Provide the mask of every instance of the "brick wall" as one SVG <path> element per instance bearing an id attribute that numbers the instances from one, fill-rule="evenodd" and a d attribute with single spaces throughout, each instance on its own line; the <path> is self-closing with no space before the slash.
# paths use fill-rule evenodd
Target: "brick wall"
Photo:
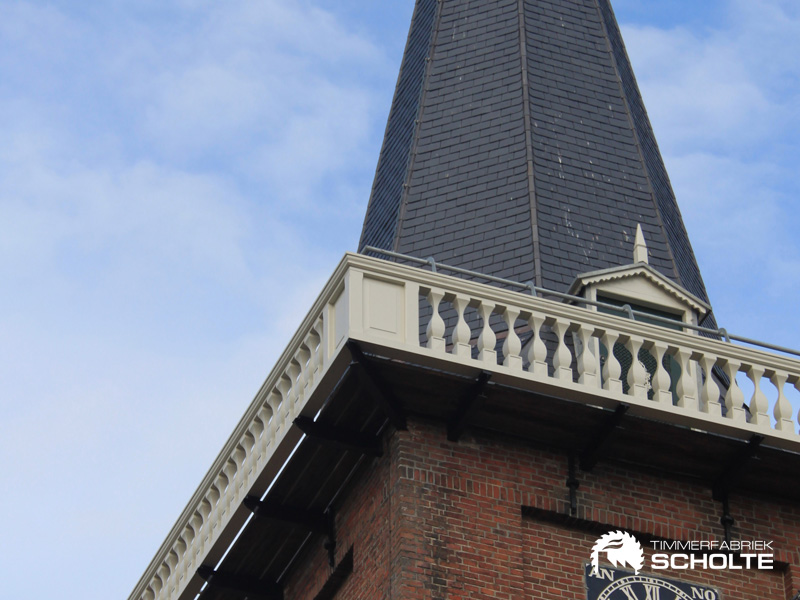
<path id="1" fill-rule="evenodd" d="M 343 499 L 337 514 L 337 562 L 353 547 L 354 567 L 335 597 L 339 599 L 542 599 L 585 598 L 583 572 L 596 538 L 610 529 L 622 528 L 641 536 L 673 540 L 722 539 L 721 504 L 712 500 L 709 487 L 599 463 L 592 473 L 579 472 L 578 514 L 568 525 L 561 516 L 568 512 L 567 457 L 496 436 L 464 437 L 460 443 L 448 443 L 443 425 L 411 420 L 408 431 L 393 433 L 385 442 L 387 451 L 383 458 L 368 462 Z M 774 571 L 657 571 L 660 576 L 718 587 L 724 600 L 790 599 L 800 586 L 800 506 L 732 495 L 729 506 L 735 521 L 733 539 L 773 539 L 778 565 Z M 316 599 L 332 572 L 321 539 L 313 539 L 292 572 L 286 588 L 286 599 Z"/>

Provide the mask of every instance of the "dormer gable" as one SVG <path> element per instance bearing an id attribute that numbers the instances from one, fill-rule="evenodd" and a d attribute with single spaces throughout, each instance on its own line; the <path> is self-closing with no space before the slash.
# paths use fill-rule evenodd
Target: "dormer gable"
<path id="1" fill-rule="evenodd" d="M 686 323 L 696 325 L 700 324 L 711 311 L 711 306 L 662 274 L 648 264 L 646 244 L 640 226 L 638 226 L 634 248 L 634 260 L 632 264 L 584 273 L 576 277 L 569 289 L 569 294 L 583 297 L 593 302 L 606 301 L 612 304 L 628 304 L 635 310 L 640 309 L 644 311 L 671 317 Z"/>

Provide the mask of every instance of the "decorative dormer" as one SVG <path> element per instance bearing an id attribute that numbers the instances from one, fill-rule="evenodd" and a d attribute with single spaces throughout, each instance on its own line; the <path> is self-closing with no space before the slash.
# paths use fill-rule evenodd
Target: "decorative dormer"
<path id="1" fill-rule="evenodd" d="M 648 251 L 640 225 L 637 225 L 632 264 L 584 273 L 576 277 L 569 290 L 569 294 L 583 297 L 590 301 L 619 306 L 628 305 L 640 314 L 637 318 L 646 321 L 647 317 L 642 317 L 641 313 L 672 319 L 693 325 L 700 325 L 712 309 L 710 305 L 671 280 L 649 265 Z M 611 309 L 590 305 L 592 309 L 607 312 Z"/>

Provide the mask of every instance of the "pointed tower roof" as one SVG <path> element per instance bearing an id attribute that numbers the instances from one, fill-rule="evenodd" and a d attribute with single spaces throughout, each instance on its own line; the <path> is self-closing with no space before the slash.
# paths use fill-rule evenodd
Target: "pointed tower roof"
<path id="1" fill-rule="evenodd" d="M 369 245 L 442 262 L 562 291 L 581 273 L 628 264 L 639 222 L 648 241 L 649 265 L 706 302 L 708 298 L 609 0 L 417 0 L 416 6 L 360 242 L 361 249 Z"/>

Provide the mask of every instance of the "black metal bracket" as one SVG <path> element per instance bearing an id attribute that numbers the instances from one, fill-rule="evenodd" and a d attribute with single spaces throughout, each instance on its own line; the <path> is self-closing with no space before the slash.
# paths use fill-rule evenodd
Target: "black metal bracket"
<path id="1" fill-rule="evenodd" d="M 339 563 L 335 567 L 322 588 L 315 597 L 314 600 L 333 600 L 339 590 L 353 570 L 353 546 L 351 546 Z"/>
<path id="2" fill-rule="evenodd" d="M 319 442 L 374 457 L 379 457 L 383 455 L 383 450 L 380 438 L 375 436 L 358 431 L 348 430 L 338 428 L 316 422 L 309 418 L 300 416 L 292 422 L 308 437 Z"/>
<path id="3" fill-rule="evenodd" d="M 569 489 L 569 494 L 570 516 L 577 516 L 577 491 L 580 485 L 576 473 L 576 461 L 574 453 L 570 453 L 568 461 L 568 476 L 566 484 Z"/>
<path id="4" fill-rule="evenodd" d="M 595 435 L 584 448 L 580 456 L 580 466 L 581 470 L 589 472 L 594 468 L 599 460 L 603 447 L 607 443 L 629 409 L 629 405 L 621 403 L 616 408 L 606 419 L 603 425 Z"/>
<path id="5" fill-rule="evenodd" d="M 242 503 L 258 518 L 268 519 L 291 524 L 318 533 L 327 534 L 329 530 L 329 520 L 326 513 L 310 511 L 294 508 L 284 507 L 273 501 L 262 501 L 254 496 L 247 496 Z"/>
<path id="6" fill-rule="evenodd" d="M 714 500 L 723 501 L 727 498 L 729 492 L 736 484 L 748 463 L 756 457 L 759 448 L 764 439 L 762 435 L 753 435 L 746 446 L 742 447 L 736 454 L 728 464 L 722 473 L 713 484 L 712 489 L 712 496 Z"/>
<path id="7" fill-rule="evenodd" d="M 447 437 L 449 441 L 457 442 L 469 423 L 471 417 L 480 407 L 482 403 L 483 393 L 492 375 L 489 371 L 481 371 L 478 377 L 471 385 L 461 398 L 457 407 L 454 413 L 447 423 Z"/>
<path id="8" fill-rule="evenodd" d="M 730 544 L 732 537 L 732 529 L 735 521 L 730 513 L 729 500 L 730 491 L 734 487 L 744 471 L 747 465 L 756 455 L 764 437 L 759 435 L 753 435 L 746 446 L 740 449 L 728 464 L 722 473 L 712 485 L 712 495 L 713 499 L 722 503 L 722 515 L 720 519 L 724 532 L 725 541 Z"/>
<path id="9" fill-rule="evenodd" d="M 209 566 L 201 565 L 196 571 L 199 577 L 206 581 L 209 587 L 241 594 L 251 600 L 283 600 L 283 591 L 282 586 L 273 581 L 252 578 L 218 571 Z"/>
<path id="10" fill-rule="evenodd" d="M 359 345 L 355 341 L 349 340 L 347 346 L 353 359 L 359 368 L 359 379 L 363 384 L 366 392 L 370 394 L 381 407 L 389 420 L 397 430 L 407 430 L 406 418 L 401 404 L 391 389 L 378 373 L 374 366 L 365 356 Z"/>

